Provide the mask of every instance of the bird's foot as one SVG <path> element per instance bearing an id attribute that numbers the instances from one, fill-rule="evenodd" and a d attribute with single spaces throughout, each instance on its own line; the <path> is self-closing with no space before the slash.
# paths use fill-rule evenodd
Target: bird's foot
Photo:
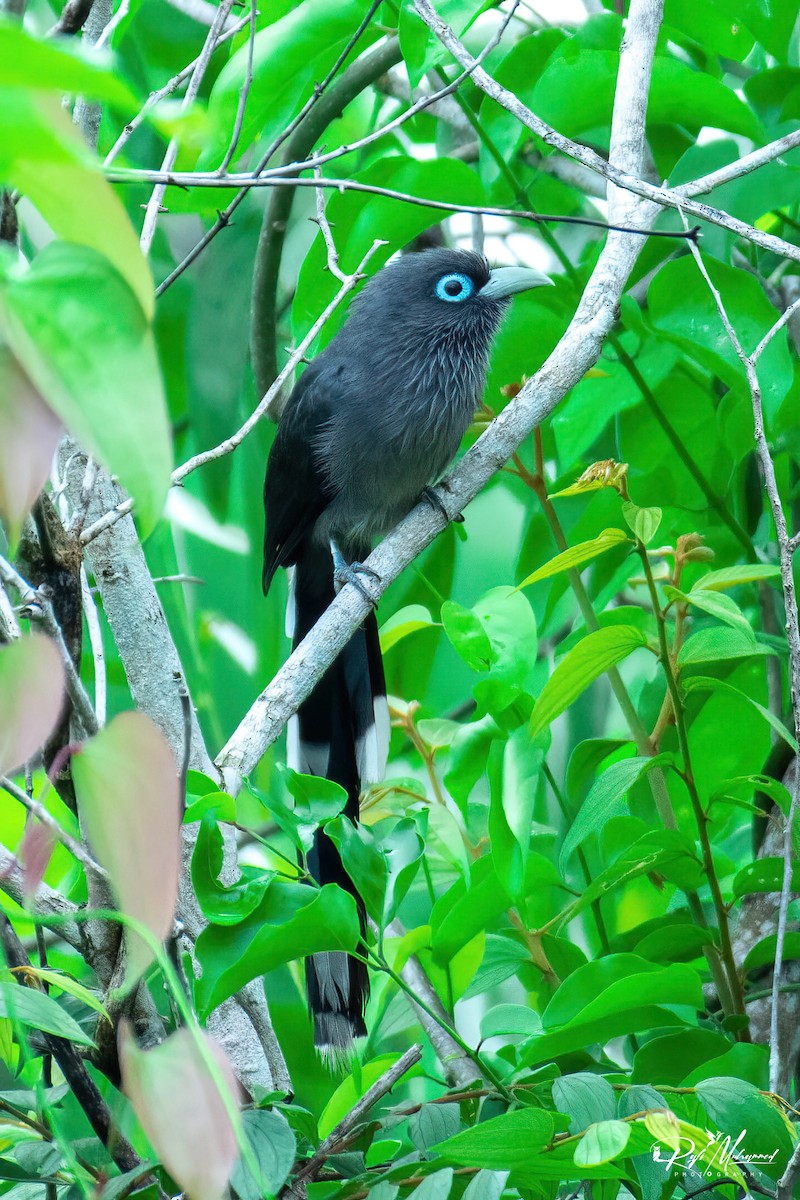
<path id="1" fill-rule="evenodd" d="M 452 521 L 456 523 L 464 523 L 464 517 L 460 512 L 451 518 L 440 496 L 434 487 L 427 487 L 423 489 L 422 498 L 429 503 L 432 508 L 443 516 L 447 522 Z M 449 491 L 445 480 L 439 485 Z"/>
<path id="2" fill-rule="evenodd" d="M 331 546 L 334 568 L 334 583 L 337 594 L 345 584 L 349 584 L 356 588 L 369 603 L 375 605 L 376 600 L 363 584 L 361 577 L 366 577 L 380 584 L 380 577 L 378 573 L 361 562 L 356 561 L 348 563 L 335 542 L 331 540 Z"/>

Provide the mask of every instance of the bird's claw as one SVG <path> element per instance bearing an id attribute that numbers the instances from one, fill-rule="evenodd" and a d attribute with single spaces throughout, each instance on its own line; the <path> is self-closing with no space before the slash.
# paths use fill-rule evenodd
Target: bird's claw
<path id="1" fill-rule="evenodd" d="M 361 562 L 357 561 L 349 564 L 343 562 L 336 565 L 334 571 L 334 582 L 337 594 L 346 583 L 356 588 L 367 601 L 374 605 L 376 603 L 375 599 L 363 584 L 359 576 L 365 576 L 380 584 L 380 577 L 378 573 Z"/>
<path id="2" fill-rule="evenodd" d="M 464 523 L 464 516 L 460 512 L 451 518 L 438 492 L 432 487 L 427 487 L 423 489 L 422 498 L 427 501 L 432 508 L 443 516 L 447 522 Z M 440 486 L 447 486 L 444 483 Z"/>

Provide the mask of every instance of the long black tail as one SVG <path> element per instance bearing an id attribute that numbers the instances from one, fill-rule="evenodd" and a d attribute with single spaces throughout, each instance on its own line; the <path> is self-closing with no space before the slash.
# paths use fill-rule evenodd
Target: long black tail
<path id="1" fill-rule="evenodd" d="M 375 615 L 371 613 L 291 720 L 288 732 L 288 762 L 293 769 L 334 780 L 348 791 L 345 815 L 355 822 L 359 814 L 359 795 L 363 785 L 380 780 L 385 767 L 389 728 L 386 691 Z M 354 1038 L 365 1035 L 364 1010 L 369 991 L 366 967 L 342 951 L 316 954 L 305 962 L 309 1005 L 313 1015 L 315 1044 L 322 1055 L 338 1065 L 351 1057 Z M 286 628 L 296 647 L 334 598 L 332 557 L 325 547 L 306 545 L 293 571 Z M 309 870 L 320 884 L 335 882 L 354 895 L 364 929 L 364 907 L 331 839 L 318 830 L 309 860 Z"/>

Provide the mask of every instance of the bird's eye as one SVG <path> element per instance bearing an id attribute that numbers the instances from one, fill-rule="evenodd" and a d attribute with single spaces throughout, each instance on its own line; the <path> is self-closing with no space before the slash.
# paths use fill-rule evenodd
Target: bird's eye
<path id="1" fill-rule="evenodd" d="M 435 287 L 436 296 L 442 300 L 449 302 L 456 302 L 465 300 L 471 296 L 474 290 L 474 284 L 469 276 L 459 273 L 450 273 L 440 278 Z"/>

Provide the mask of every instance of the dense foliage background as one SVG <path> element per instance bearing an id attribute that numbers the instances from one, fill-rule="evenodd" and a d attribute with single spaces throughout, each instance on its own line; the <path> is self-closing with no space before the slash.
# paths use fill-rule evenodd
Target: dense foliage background
<path id="1" fill-rule="evenodd" d="M 473 503 L 384 594 L 379 609 L 394 727 L 388 779 L 365 797 L 360 832 L 340 818 L 337 790 L 286 772 L 278 742 L 232 797 L 211 761 L 286 658 L 283 581 L 261 597 L 261 487 L 271 421 L 168 491 L 171 469 L 237 431 L 340 287 L 318 221 L 327 218 L 342 272 L 353 272 L 377 238 L 368 274 L 400 250 L 445 242 L 548 270 L 556 286 L 516 298 L 496 345 L 476 437 L 546 359 L 567 327 L 608 235 L 599 227 L 441 211 L 365 190 L 303 187 L 170 187 L 153 202 L 154 170 L 246 172 L 353 145 L 456 77 L 459 69 L 407 0 L 266 0 L 260 11 L 196 0 L 101 0 L 57 14 L 46 0 L 8 1 L 0 27 L 0 180 L 6 184 L 0 253 L 0 579 L 0 772 L 14 772 L 0 816 L 7 972 L 0 984 L 0 1193 L 17 1200 L 223 1195 L 228 1177 L 241 1200 L 277 1194 L 295 1171 L 311 1196 L 491 1200 L 506 1196 L 658 1197 L 775 1192 L 794 1150 L 800 937 L 790 919 L 769 1055 L 770 1001 L 793 735 L 779 558 L 754 446 L 752 392 L 691 249 L 683 238 L 646 238 L 600 359 Z M 648 97 L 646 178 L 675 188 L 799 128 L 800 62 L 796 6 L 789 0 L 666 0 Z M 514 209 L 603 221 L 606 181 L 557 153 L 465 78 L 453 94 L 322 167 L 323 176 L 460 207 Z M 559 132 L 608 155 L 624 5 L 441 2 L 438 11 L 476 54 L 507 24 L 482 66 Z M 332 886 L 310 897 L 294 866 L 315 822 L 328 819 L 374 923 L 369 1035 L 351 1072 L 333 1075 L 313 1055 L 300 955 L 358 941 L 353 901 Z M 701 256 L 747 353 L 800 293 L 798 264 L 721 224 L 702 225 Z M 223 1001 L 262 975 L 278 1044 L 239 1121 L 216 1089 L 230 1075 L 196 1027 Z M 790 530 L 799 528 L 797 326 L 787 321 L 757 364 L 768 437 Z M 794 152 L 737 175 L 705 198 L 718 209 L 797 247 L 800 172 Z M 177 872 L 177 774 L 185 731 L 168 651 L 171 635 L 199 721 L 186 785 L 190 839 L 179 908 L 193 945 L 171 934 Z M 104 731 L 73 706 L 71 778 L 55 731 L 65 668 L 50 643 L 59 622 Z M 304 1169 L 319 1143 L 415 1041 L 423 1050 L 394 1089 Z M 92 524 L 121 498 L 64 429 L 133 496 L 136 527 L 125 517 L 91 540 Z M 114 924 L 85 916 L 115 904 L 140 931 L 119 960 Z M 158 1051 L 137 1050 L 128 1016 L 138 1030 L 171 1035 Z M 331 338 L 346 314 L 346 301 L 330 317 L 308 355 Z M 235 825 L 240 871 L 218 876 Z M 147 98 L 183 71 L 182 81 L 134 120 Z M 35 817 L 38 802 L 61 829 L 55 843 Z M 654 227 L 682 231 L 679 213 L 663 209 Z M 59 786 L 51 789 L 35 754 L 42 744 Z M 209 229 L 216 234 L 185 269 L 173 274 Z M 110 1114 L 133 1158 L 99 1125 Z M 79 570 L 85 550 L 82 652 Z M 205 72 L 184 72 L 207 46 Z"/>

